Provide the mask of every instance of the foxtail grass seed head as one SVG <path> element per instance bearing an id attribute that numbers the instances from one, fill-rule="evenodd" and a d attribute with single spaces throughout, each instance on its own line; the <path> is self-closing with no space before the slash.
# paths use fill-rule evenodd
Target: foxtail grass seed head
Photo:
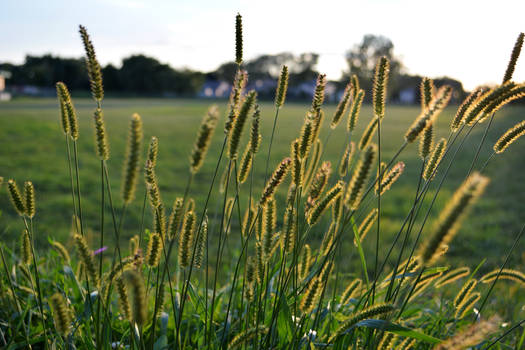
<path id="1" fill-rule="evenodd" d="M 195 200 L 192 198 L 191 198 L 187 199 L 187 200 L 185 212 L 186 213 L 191 211 L 195 211 Z"/>
<path id="2" fill-rule="evenodd" d="M 134 236 L 130 238 L 129 243 L 129 254 L 132 256 L 136 254 L 139 248 L 139 242 L 140 240 L 138 235 L 134 235 Z"/>
<path id="3" fill-rule="evenodd" d="M 102 111 L 100 108 L 97 108 L 94 113 L 95 133 L 96 147 L 96 151 L 97 155 L 101 160 L 105 160 L 109 159 L 109 147 L 105 128 L 105 124 Z"/>
<path id="4" fill-rule="evenodd" d="M 355 151 L 355 143 L 352 141 L 347 144 L 347 145 L 344 153 L 340 163 L 339 172 L 340 177 L 345 177 L 349 168 L 350 162 L 352 158 Z"/>
<path id="5" fill-rule="evenodd" d="M 481 282 L 486 283 L 490 283 L 496 279 L 500 280 L 502 279 L 507 280 L 511 280 L 519 283 L 523 286 L 525 286 L 525 274 L 517 270 L 507 269 L 502 269 L 501 272 L 499 268 L 484 275 L 480 280 Z"/>
<path id="6" fill-rule="evenodd" d="M 355 99 L 360 89 L 360 85 L 359 80 L 356 74 L 352 74 L 350 80 L 352 88 L 351 94 L 352 92 L 352 98 Z"/>
<path id="7" fill-rule="evenodd" d="M 288 82 L 289 76 L 288 67 L 285 65 L 282 66 L 277 84 L 277 88 L 275 96 L 275 105 L 277 109 L 281 108 L 283 105 L 285 101 L 288 86 Z"/>
<path id="8" fill-rule="evenodd" d="M 312 254 L 310 245 L 306 244 L 305 245 L 300 258 L 300 263 L 298 267 L 298 274 L 301 280 L 303 280 L 309 274 L 311 265 L 312 258 Z"/>
<path id="9" fill-rule="evenodd" d="M 69 264 L 71 259 L 68 251 L 60 242 L 56 241 L 51 241 L 50 243 L 52 247 L 62 258 L 67 264 Z"/>
<path id="10" fill-rule="evenodd" d="M 330 161 L 325 161 L 319 168 L 314 178 L 309 187 L 308 196 L 308 203 L 313 204 L 317 198 L 319 198 L 326 186 L 332 172 L 331 165 Z"/>
<path id="11" fill-rule="evenodd" d="M 263 208 L 263 235 L 270 235 L 274 233 L 276 228 L 277 222 L 276 211 L 277 213 L 276 201 L 272 196 L 266 203 Z"/>
<path id="12" fill-rule="evenodd" d="M 461 304 L 457 306 L 455 314 L 455 318 L 457 319 L 461 319 L 465 317 L 468 313 L 480 299 L 481 295 L 478 291 L 473 293 L 469 294 Z"/>
<path id="13" fill-rule="evenodd" d="M 394 344 L 393 344 L 395 340 L 395 334 L 393 333 L 385 332 L 378 345 L 378 350 L 387 350 L 392 349 Z"/>
<path id="14" fill-rule="evenodd" d="M 236 72 L 229 100 L 229 111 L 228 116 L 225 123 L 224 133 L 228 135 L 229 134 L 237 116 L 239 111 L 239 107 L 244 90 L 247 83 L 248 76 L 246 71 L 239 68 Z"/>
<path id="15" fill-rule="evenodd" d="M 24 200 L 23 199 L 21 194 L 16 183 L 13 179 L 9 179 L 11 180 L 8 180 L 8 189 L 13 206 L 17 212 L 20 216 L 24 216 L 26 212 L 26 201 Z"/>
<path id="16" fill-rule="evenodd" d="M 263 207 L 267 201 L 271 198 L 276 191 L 278 186 L 283 182 L 292 162 L 291 158 L 288 157 L 283 159 L 276 169 L 267 183 L 263 191 L 259 204 Z"/>
<path id="17" fill-rule="evenodd" d="M 435 175 L 436 169 L 440 164 L 446 149 L 447 143 L 446 139 L 442 138 L 435 146 L 429 159 L 424 171 L 423 177 L 426 181 L 430 181 Z"/>
<path id="18" fill-rule="evenodd" d="M 429 106 L 432 99 L 435 94 L 435 87 L 433 82 L 432 79 L 431 79 L 424 77 L 422 80 L 420 87 L 421 103 L 422 110 L 423 110 Z"/>
<path id="19" fill-rule="evenodd" d="M 347 288 L 346 288 L 341 296 L 341 302 L 344 306 L 350 302 L 350 299 L 354 298 L 359 292 L 360 287 L 362 283 L 362 279 L 354 279 L 353 281 L 348 284 Z"/>
<path id="20" fill-rule="evenodd" d="M 353 131 L 358 120 L 361 108 L 365 93 L 364 90 L 361 89 L 354 96 L 350 110 L 348 120 L 347 129 L 349 132 Z"/>
<path id="21" fill-rule="evenodd" d="M 363 220 L 358 229 L 361 243 L 365 237 L 372 227 L 375 222 L 376 222 L 378 215 L 378 209 L 374 207 L 369 213 Z M 357 245 L 356 241 L 354 243 Z"/>
<path id="22" fill-rule="evenodd" d="M 436 288 L 441 288 L 441 287 L 454 282 L 460 279 L 469 275 L 470 273 L 470 268 L 466 267 L 462 267 L 449 271 L 439 279 L 436 283 Z"/>
<path id="23" fill-rule="evenodd" d="M 479 115 L 476 119 L 477 123 L 481 123 L 487 119 L 491 115 L 500 109 L 504 106 L 513 101 L 521 98 L 525 96 L 525 84 L 519 84 L 510 90 L 504 93 L 497 97 L 488 104 Z"/>
<path id="24" fill-rule="evenodd" d="M 324 101 L 325 94 L 326 80 L 326 75 L 324 74 L 319 74 L 317 79 L 312 101 L 311 112 L 312 113 L 314 114 L 319 112 Z"/>
<path id="25" fill-rule="evenodd" d="M 345 89 L 337 107 L 331 122 L 330 127 L 331 129 L 335 129 L 346 112 L 348 108 L 350 101 L 351 87 L 351 83 L 349 83 L 345 88 Z"/>
<path id="26" fill-rule="evenodd" d="M 147 311 L 146 290 L 142 276 L 139 272 L 133 269 L 128 269 L 123 272 L 123 277 L 129 287 L 127 290 L 131 293 L 131 299 L 132 319 L 139 327 L 145 324 L 147 319 Z"/>
<path id="27" fill-rule="evenodd" d="M 53 317 L 56 329 L 61 335 L 65 337 L 69 334 L 70 330 L 71 322 L 71 314 L 66 302 L 65 298 L 61 294 L 57 292 L 49 298 L 49 304 L 53 312 Z"/>
<path id="28" fill-rule="evenodd" d="M 208 110 L 207 114 L 203 119 L 200 126 L 195 142 L 190 160 L 190 168 L 191 172 L 195 174 L 201 167 L 203 163 L 205 157 L 208 151 L 214 132 L 216 128 L 219 115 L 219 111 L 217 106 L 213 104 Z"/>
<path id="29" fill-rule="evenodd" d="M 419 154 L 420 156 L 423 160 L 427 158 L 433 146 L 433 140 L 434 136 L 433 127 L 433 123 L 428 123 L 427 127 L 423 130 L 423 135 L 420 140 L 419 150 Z"/>
<path id="30" fill-rule="evenodd" d="M 363 150 L 370 144 L 371 140 L 377 129 L 379 121 L 379 117 L 374 117 L 370 122 L 364 131 L 360 140 L 359 145 L 359 150 Z"/>
<path id="31" fill-rule="evenodd" d="M 196 217 L 194 211 L 188 211 L 185 215 L 185 217 L 180 237 L 179 238 L 179 265 L 183 268 L 188 267 L 190 263 L 192 247 L 194 239 L 194 234 L 196 221 Z"/>
<path id="32" fill-rule="evenodd" d="M 524 120 L 506 131 L 498 140 L 495 144 L 493 148 L 495 152 L 499 154 L 503 152 L 514 142 L 521 136 L 525 135 L 525 120 Z"/>
<path id="33" fill-rule="evenodd" d="M 125 204 L 129 204 L 134 198 L 138 173 L 138 168 L 140 160 L 142 140 L 143 139 L 142 122 L 140 117 L 138 114 L 134 114 L 131 119 L 126 154 L 126 158 L 124 166 L 124 180 L 122 188 L 122 197 Z"/>
<path id="34" fill-rule="evenodd" d="M 301 130 L 300 140 L 299 155 L 301 159 L 305 159 L 308 154 L 313 141 L 313 134 L 314 132 L 313 127 L 314 129 L 313 119 L 308 115 L 307 115 Z"/>
<path id="35" fill-rule="evenodd" d="M 318 299 L 320 296 L 322 290 L 322 286 L 323 282 L 322 282 L 321 278 L 315 278 L 310 281 L 307 287 L 301 300 L 300 306 L 300 310 L 305 314 L 311 313 L 317 304 Z"/>
<path id="36" fill-rule="evenodd" d="M 224 209 L 223 221 L 223 225 L 224 232 L 229 233 L 231 229 L 232 217 L 233 209 L 235 202 L 235 197 L 231 196 L 232 197 L 228 197 L 227 201 L 226 201 Z"/>
<path id="37" fill-rule="evenodd" d="M 342 195 L 344 183 L 343 181 L 338 181 L 338 183 L 327 192 L 323 199 L 318 202 L 310 211 L 307 220 L 308 224 L 311 226 L 315 225 L 319 220 L 324 212 L 338 199 L 338 197 Z"/>
<path id="38" fill-rule="evenodd" d="M 254 112 L 252 116 L 252 123 L 249 143 L 250 149 L 250 150 L 254 155 L 258 152 L 262 139 L 260 132 L 260 109 L 259 105 L 255 104 Z"/>
<path id="39" fill-rule="evenodd" d="M 238 13 L 236 17 L 236 25 L 235 29 L 236 39 L 236 59 L 235 61 L 237 65 L 241 65 L 243 61 L 243 42 L 242 21 L 242 16 Z"/>
<path id="40" fill-rule="evenodd" d="M 61 99 L 59 94 L 59 102 L 60 110 L 61 122 L 62 130 L 67 136 L 70 132 L 70 128 L 69 123 L 67 106 L 65 102 Z"/>
<path id="41" fill-rule="evenodd" d="M 162 239 L 160 233 L 152 233 L 149 239 L 146 257 L 146 262 L 150 267 L 154 267 L 158 266 L 160 259 L 162 247 Z"/>
<path id="42" fill-rule="evenodd" d="M 463 302 L 470 294 L 473 291 L 477 284 L 477 280 L 473 279 L 471 279 L 466 282 L 456 296 L 453 303 L 456 308 L 463 303 Z"/>
<path id="43" fill-rule="evenodd" d="M 74 239 L 77 251 L 79 258 L 86 270 L 88 275 L 94 286 L 98 286 L 99 282 L 98 275 L 94 259 L 93 252 L 89 248 L 85 237 L 79 234 L 75 234 Z"/>
<path id="44" fill-rule="evenodd" d="M 339 223 L 342 217 L 343 212 L 344 200 L 344 193 L 342 193 L 342 195 L 337 198 L 332 207 L 332 221 L 336 223 Z"/>
<path id="45" fill-rule="evenodd" d="M 284 222 L 284 232 L 282 236 L 282 247 L 285 253 L 292 253 L 296 237 L 297 231 L 296 211 L 293 206 L 288 206 L 285 211 Z"/>
<path id="46" fill-rule="evenodd" d="M 28 231 L 24 229 L 24 231 L 21 238 L 20 254 L 21 260 L 22 263 L 28 266 L 31 264 L 32 257 L 31 248 L 31 243 Z"/>
<path id="47" fill-rule="evenodd" d="M 346 198 L 346 203 L 349 208 L 353 210 L 356 210 L 361 202 L 361 198 L 363 194 L 363 190 L 366 184 L 370 174 L 373 163 L 377 153 L 377 146 L 374 144 L 370 144 L 367 148 L 361 155 L 359 162 L 356 166 L 355 170 L 350 183 L 348 187 Z"/>
<path id="48" fill-rule="evenodd" d="M 69 130 L 69 135 L 73 140 L 77 140 L 79 135 L 79 131 L 78 122 L 75 109 L 69 92 L 65 84 L 59 81 L 56 85 L 58 98 L 60 103 L 64 103 L 67 111 Z"/>
<path id="49" fill-rule="evenodd" d="M 261 335 L 265 335 L 263 334 L 267 333 L 267 328 L 262 325 L 257 326 L 259 327 L 255 327 L 247 329 L 238 334 L 234 337 L 233 338 L 228 345 L 227 349 L 234 349 L 239 347 L 249 341 L 256 336 Z"/>
<path id="50" fill-rule="evenodd" d="M 147 159 L 152 167 L 155 167 L 156 165 L 158 153 L 158 138 L 154 136 L 152 136 L 148 147 Z"/>
<path id="51" fill-rule="evenodd" d="M 308 162 L 308 168 L 303 176 L 303 187 L 304 189 L 303 193 L 307 193 L 306 191 L 309 187 L 316 173 L 316 169 L 318 169 L 318 165 L 320 161 L 322 153 L 323 153 L 323 149 L 321 141 L 317 139 L 313 146 L 313 151 L 309 161 Z M 303 171 L 304 173 L 304 168 Z"/>
<path id="52" fill-rule="evenodd" d="M 503 82 L 504 83 L 511 80 L 515 69 L 516 64 L 520 54 L 523 44 L 525 34 L 522 31 L 518 36 L 518 37 L 513 48 L 509 62 L 506 71 L 504 75 Z"/>
<path id="53" fill-rule="evenodd" d="M 373 91 L 373 99 L 374 113 L 376 117 L 382 118 L 384 117 L 385 109 L 386 93 L 387 87 L 390 68 L 390 64 L 388 60 L 385 56 L 382 56 L 376 65 L 375 71 Z"/>
<path id="54" fill-rule="evenodd" d="M 35 191 L 32 182 L 28 181 L 27 180 L 24 184 L 24 191 L 25 209 L 25 213 L 28 218 L 33 218 L 36 212 L 35 195 Z"/>
<path id="55" fill-rule="evenodd" d="M 424 247 L 421 255 L 424 262 L 432 263 L 438 256 L 441 247 L 450 243 L 460 226 L 461 222 L 470 206 L 477 201 L 479 197 L 484 191 L 489 182 L 488 178 L 481 175 L 477 172 L 473 172 L 465 181 L 455 193 L 453 197 L 448 203 L 440 215 L 433 229 L 432 235 Z"/>
<path id="56" fill-rule="evenodd" d="M 377 304 L 357 312 L 351 315 L 344 321 L 342 323 L 332 336 L 328 339 L 328 343 L 331 343 L 348 330 L 362 320 L 371 318 L 386 314 L 391 312 L 396 308 L 391 304 Z"/>
<path id="57" fill-rule="evenodd" d="M 240 184 L 244 183 L 247 179 L 251 169 L 253 160 L 253 153 L 252 153 L 250 148 L 250 144 L 249 143 L 246 147 L 241 160 L 240 167 L 238 174 L 238 181 Z"/>
<path id="58" fill-rule="evenodd" d="M 460 125 L 464 123 L 465 114 L 484 92 L 484 88 L 478 87 L 468 95 L 459 107 L 451 123 L 451 129 L 454 133 L 459 129 Z"/>
<path id="59" fill-rule="evenodd" d="M 388 189 L 389 190 L 393 183 L 395 183 L 397 180 L 402 174 L 404 170 L 405 166 L 404 162 L 398 162 L 382 177 L 381 182 L 380 189 L 381 187 L 381 195 L 385 193 Z M 378 191 L 378 188 L 376 188 L 376 195 Z"/>
<path id="60" fill-rule="evenodd" d="M 477 322 L 475 322 L 465 330 L 457 332 L 455 335 L 442 342 L 435 347 L 434 350 L 460 350 L 467 349 L 480 343 L 489 338 L 489 335 L 498 331 L 502 320 L 498 316 L 494 316 L 489 319 L 482 319 Z"/>
<path id="61" fill-rule="evenodd" d="M 195 251 L 194 266 L 198 269 L 202 267 L 204 260 L 204 254 L 206 250 L 206 245 L 208 234 L 208 216 L 206 215 L 202 224 L 200 231 L 197 235 L 195 245 L 196 243 Z"/>
<path id="62" fill-rule="evenodd" d="M 183 199 L 182 197 L 178 197 L 174 202 L 171 214 L 169 219 L 168 232 L 171 239 L 175 238 L 177 234 L 184 212 Z"/>
<path id="63" fill-rule="evenodd" d="M 120 277 L 116 279 L 116 288 L 118 296 L 118 301 L 120 309 L 123 315 L 126 320 L 131 320 L 131 307 L 128 294 L 127 289 L 123 280 Z"/>
<path id="64" fill-rule="evenodd" d="M 480 95 L 470 106 L 465 113 L 463 121 L 466 125 L 472 125 L 477 122 L 479 118 L 483 116 L 483 112 L 490 104 L 503 96 L 510 91 L 516 87 L 516 84 L 511 81 L 505 83 L 487 91 Z"/>
<path id="65" fill-rule="evenodd" d="M 95 51 L 92 43 L 87 32 L 86 28 L 80 25 L 79 30 L 83 43 L 85 49 L 86 55 L 87 60 L 86 61 L 88 74 L 90 82 L 91 90 L 94 99 L 99 102 L 103 99 L 104 95 L 101 68 L 99 63 L 96 57 Z"/>
<path id="66" fill-rule="evenodd" d="M 323 110 L 319 110 L 318 112 L 313 114 L 313 121 L 314 121 L 313 125 L 313 129 L 312 142 L 316 141 L 318 139 L 324 118 L 325 114 Z"/>
<path id="67" fill-rule="evenodd" d="M 299 139 L 297 139 L 292 142 L 291 151 L 291 157 L 293 161 L 292 166 L 292 180 L 296 187 L 302 186 L 303 174 L 303 165 L 302 160 L 299 155 L 300 149 Z"/>
<path id="68" fill-rule="evenodd" d="M 160 190 L 159 188 L 157 179 L 154 168 L 149 160 L 147 159 L 145 169 L 145 181 L 148 198 L 153 209 L 158 208 L 161 204 Z"/>
<path id="69" fill-rule="evenodd" d="M 414 142 L 424 129 L 428 126 L 429 122 L 433 123 L 441 112 L 448 104 L 452 95 L 452 88 L 448 85 L 444 85 L 439 89 L 434 97 L 431 101 L 427 108 L 422 111 L 407 131 L 405 135 L 405 140 L 410 143 Z"/>
<path id="70" fill-rule="evenodd" d="M 255 104 L 257 95 L 255 91 L 251 90 L 247 95 L 242 105 L 238 115 L 235 120 L 231 133 L 229 136 L 229 146 L 228 155 L 231 160 L 236 159 L 237 157 L 238 148 L 245 122 L 251 110 Z"/>

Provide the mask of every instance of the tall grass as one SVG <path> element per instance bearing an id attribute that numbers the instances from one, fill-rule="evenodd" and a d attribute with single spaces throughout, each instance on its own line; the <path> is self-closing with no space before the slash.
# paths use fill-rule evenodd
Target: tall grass
<path id="1" fill-rule="evenodd" d="M 524 36 L 519 36 L 501 86 L 475 90 L 458 109 L 449 136 L 434 144 L 433 126 L 453 94 L 451 86 L 435 87 L 431 79 L 421 81 L 422 108 L 393 157 L 387 159 L 382 152 L 382 123 L 388 121 L 387 92 L 390 62 L 383 56 L 377 63 L 372 92 L 374 117 L 357 143 L 354 139 L 364 93 L 353 75 L 329 124 L 332 130 L 347 116 L 346 139 L 338 165 L 323 160 L 323 146 L 329 142 L 330 132 L 324 142 L 318 138 L 325 121 L 323 107 L 326 76 L 319 75 L 310 108 L 305 112 L 304 123 L 290 147 L 290 155 L 277 164 L 269 164 L 280 111 L 285 107 L 289 68 L 283 66 L 276 89 L 274 124 L 262 166 L 257 160 L 261 138 L 259 124 L 261 112 L 255 91 L 245 91 L 247 76 L 242 64 L 242 17 L 236 15 L 236 71 L 225 123 L 222 147 L 218 159 L 205 158 L 220 117 L 217 106 L 210 107 L 203 119 L 188 161 L 187 186 L 171 206 L 163 202 L 155 169 L 161 141 L 153 136 L 146 153 L 143 143 L 142 121 L 138 113 L 131 116 L 127 153 L 123 172 L 121 200 L 112 196 L 108 165 L 110 159 L 109 144 L 104 122 L 102 74 L 87 29 L 80 26 L 94 103 L 95 156 L 100 160 L 100 241 L 94 242 L 84 224 L 77 140 L 80 136 L 73 99 L 62 82 L 57 87 L 70 183 L 76 252 L 72 257 L 60 242 L 50 242 L 58 254 L 35 255 L 33 222 L 38 205 L 38 192 L 28 180 L 22 193 L 13 179 L 6 181 L 13 206 L 24 224 L 19 252 L 9 251 L 5 244 L 0 244 L 2 268 L 0 301 L 5 317 L 0 324 L 0 344 L 6 348 L 165 349 L 218 348 L 281 349 L 325 348 L 342 349 L 460 349 L 468 346 L 522 349 L 525 333 L 519 334 L 522 320 L 501 331 L 502 316 L 487 303 L 497 281 L 525 286 L 524 274 L 505 265 L 518 245 L 524 230 L 519 231 L 500 268 L 480 277 L 478 267 L 448 266 L 447 251 L 461 231 L 461 224 L 490 181 L 483 173 L 488 163 L 524 134 L 522 121 L 503 135 L 494 146 L 494 153 L 479 167 L 475 166 L 496 112 L 509 102 L 523 96 L 525 86 L 511 81 Z M 384 214 L 381 203 L 404 170 L 403 151 L 414 144 L 420 138 L 421 169 L 412 194 L 406 194 L 410 206 L 400 230 L 390 245 L 381 236 Z M 456 157 L 473 129 L 489 119 L 471 167 L 465 170 L 465 180 L 436 219 L 431 210 Z M 146 190 L 142 199 L 141 222 L 127 248 L 120 236 L 129 204 L 135 200 L 135 189 L 143 168 Z M 204 162 L 216 163 L 203 207 L 196 206 L 192 196 L 192 181 Z M 340 267 L 349 255 L 341 243 L 351 239 L 363 269 L 351 277 L 342 275 Z M 253 180 L 255 166 L 265 167 L 264 187 L 256 189 Z M 215 211 L 209 201 L 217 191 L 223 196 Z M 361 242 L 374 239 L 374 251 L 365 253 Z M 321 244 L 312 238 L 315 231 L 325 232 Z M 108 213 L 113 232 L 103 231 Z M 107 247 L 107 233 L 114 236 L 114 246 Z M 427 195 L 433 193 L 431 205 L 422 205 Z M 107 249 L 113 253 L 108 261 L 101 253 Z"/>

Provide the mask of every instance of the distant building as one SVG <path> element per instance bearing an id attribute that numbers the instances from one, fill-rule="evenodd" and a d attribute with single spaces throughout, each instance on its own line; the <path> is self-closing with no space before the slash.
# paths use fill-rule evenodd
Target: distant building
<path id="1" fill-rule="evenodd" d="M 5 91 L 6 85 L 5 80 L 11 77 L 11 73 L 6 71 L 0 71 L 0 101 L 8 101 L 12 98 L 10 93 Z"/>

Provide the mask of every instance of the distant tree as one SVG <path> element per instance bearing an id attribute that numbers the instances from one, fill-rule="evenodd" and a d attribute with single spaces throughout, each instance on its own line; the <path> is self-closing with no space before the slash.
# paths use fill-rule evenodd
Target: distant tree
<path id="1" fill-rule="evenodd" d="M 118 91 L 122 90 L 122 85 L 120 81 L 120 74 L 119 69 L 112 65 L 113 64 L 109 64 L 102 69 L 104 89 L 111 92 Z"/>

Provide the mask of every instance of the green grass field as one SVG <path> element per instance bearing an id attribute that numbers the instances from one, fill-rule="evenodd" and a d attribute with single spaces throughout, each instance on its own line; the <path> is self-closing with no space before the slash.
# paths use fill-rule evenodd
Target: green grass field
<path id="1" fill-rule="evenodd" d="M 16 179 L 20 185 L 26 180 L 32 180 L 37 190 L 37 215 L 35 219 L 37 249 L 45 249 L 48 236 L 69 244 L 68 235 L 71 225 L 72 206 L 64 136 L 60 128 L 58 104 L 54 99 L 21 99 L 0 104 L 0 177 Z M 157 170 L 164 204 L 169 208 L 177 196 L 182 196 L 189 175 L 188 160 L 197 129 L 210 101 L 156 99 L 107 99 L 103 104 L 111 150 L 109 166 L 113 195 L 117 209 L 121 207 L 120 186 L 124 151 L 130 116 L 135 112 L 142 116 L 144 125 L 144 153 L 151 136 L 158 136 L 160 148 Z M 489 188 L 464 224 L 449 250 L 448 261 L 452 266 L 462 262 L 473 267 L 487 257 L 483 270 L 489 270 L 502 262 L 506 251 L 523 223 L 525 183 L 523 178 L 525 142 L 517 142 L 504 153 L 493 158 L 484 172 L 492 179 Z M 94 152 L 94 135 L 92 117 L 94 103 L 88 99 L 77 99 L 75 102 L 80 122 L 79 150 L 81 186 L 84 217 L 93 240 L 99 231 L 100 167 Z M 387 249 L 410 208 L 421 165 L 417 142 L 406 148 L 399 158 L 406 163 L 405 174 L 382 199 L 381 247 Z M 465 177 L 486 124 L 482 124 L 475 128 L 459 153 L 429 218 L 432 222 L 453 192 Z M 280 113 L 271 160 L 270 172 L 280 160 L 289 153 L 290 141 L 297 137 L 308 104 L 286 104 Z M 404 133 L 419 111 L 419 107 L 389 106 L 382 127 L 383 160 L 389 160 L 402 143 Z M 214 170 L 216 160 L 222 144 L 226 101 L 217 101 L 223 116 L 203 168 L 197 175 L 192 187 L 192 193 L 197 203 L 197 208 L 202 207 Z M 498 113 L 482 152 L 476 168 L 480 167 L 491 152 L 495 140 L 509 127 L 522 119 L 525 111 L 523 107 L 509 107 Z M 22 226 L 10 204 L 4 185 L 1 191 L 0 200 L 2 240 L 14 250 L 17 246 Z M 328 126 L 335 106 L 326 106 L 326 117 L 321 134 L 321 140 L 327 140 L 323 160 L 330 160 L 336 169 L 341 154 L 345 129 L 344 120 L 333 133 Z M 254 197 L 260 193 L 264 176 L 264 167 L 274 112 L 272 103 L 262 103 L 262 125 L 263 143 L 255 164 Z M 128 211 L 123 234 L 124 239 L 138 233 L 145 187 L 141 177 L 135 199 Z M 449 107 L 439 119 L 435 140 L 449 135 L 449 124 L 456 107 Z M 348 266 L 358 266 L 358 259 L 350 237 L 345 244 L 345 258 L 352 257 Z M 365 106 L 361 114 L 356 135 L 360 133 L 372 116 L 371 106 Z M 371 259 L 375 240 L 375 228 L 364 242 L 364 249 L 370 252 L 367 256 Z M 518 268 L 525 266 L 525 255 L 519 256 L 519 248 L 508 266 Z M 317 225 L 313 234 L 320 240 L 327 225 Z M 221 196 L 214 196 L 210 205 L 210 212 L 216 212 Z M 439 180 L 434 182 L 425 200 L 429 204 Z M 105 229 L 112 234 L 108 210 Z M 151 228 L 151 216 L 148 209 L 146 226 Z M 367 212 L 355 215 L 358 223 Z M 418 224 L 422 221 L 426 209 L 418 216 Z M 432 228 L 427 223 L 422 236 Z M 445 167 L 436 176 L 440 180 Z M 375 199 L 367 207 L 376 206 Z M 242 186 L 249 187 L 249 180 Z M 246 205 L 246 197 L 241 204 Z"/>

